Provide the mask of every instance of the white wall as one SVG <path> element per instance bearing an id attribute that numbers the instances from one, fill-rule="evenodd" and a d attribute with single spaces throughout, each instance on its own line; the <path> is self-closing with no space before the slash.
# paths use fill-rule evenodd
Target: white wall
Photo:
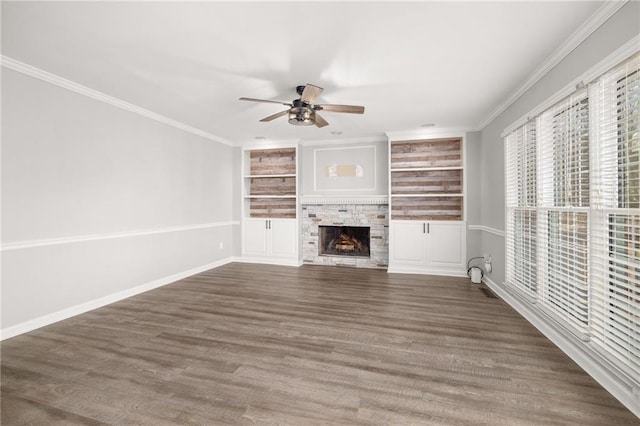
<path id="1" fill-rule="evenodd" d="M 465 136 L 465 169 L 463 178 L 466 186 L 466 208 L 465 217 L 467 224 L 470 228 L 467 233 L 467 258 L 470 258 L 482 255 L 481 248 L 481 231 L 474 227 L 481 224 L 481 186 L 479 177 L 481 174 L 481 163 L 480 159 L 481 151 L 481 136 L 480 132 L 467 132 Z"/>
<path id="2" fill-rule="evenodd" d="M 165 283 L 177 277 L 212 265 L 233 255 L 238 227 L 231 223 L 235 216 L 232 206 L 234 167 L 232 148 L 146 118 L 8 69 L 3 68 L 2 77 L 2 333 L 7 337 L 64 316 L 142 289 Z"/>

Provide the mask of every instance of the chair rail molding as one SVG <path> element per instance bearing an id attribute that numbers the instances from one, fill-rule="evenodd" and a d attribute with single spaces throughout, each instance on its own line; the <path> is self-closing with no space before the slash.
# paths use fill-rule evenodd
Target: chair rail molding
<path id="1" fill-rule="evenodd" d="M 468 229 L 471 230 L 476 230 L 485 232 L 501 237 L 505 237 L 505 231 L 490 227 L 482 225 L 468 225 Z"/>
<path id="2" fill-rule="evenodd" d="M 203 229 L 240 225 L 240 221 L 223 221 L 217 222 L 190 225 L 148 229 L 144 229 L 129 231 L 83 235 L 67 237 L 33 240 L 21 241 L 3 244 L 0 248 L 0 251 L 7 251 L 33 248 L 38 247 L 67 244 L 91 241 L 133 237 L 147 235 Z"/>

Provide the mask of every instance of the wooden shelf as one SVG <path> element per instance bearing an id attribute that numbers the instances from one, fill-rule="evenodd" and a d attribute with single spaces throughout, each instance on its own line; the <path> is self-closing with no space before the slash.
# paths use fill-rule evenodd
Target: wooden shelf
<path id="1" fill-rule="evenodd" d="M 268 175 L 262 174 L 264 175 L 245 175 L 244 177 L 245 179 L 264 178 L 279 178 L 296 177 L 296 174 L 274 174 Z"/>
<path id="2" fill-rule="evenodd" d="M 440 197 L 444 197 L 442 198 L 451 197 L 463 197 L 463 193 L 449 193 L 447 194 L 392 194 L 391 197 L 396 198 L 419 198 Z"/>
<path id="3" fill-rule="evenodd" d="M 390 148 L 390 176 L 391 218 L 398 220 L 463 220 L 463 179 L 462 138 L 443 138 L 437 139 L 406 141 L 392 141 Z"/>
<path id="4" fill-rule="evenodd" d="M 243 198 L 248 199 L 259 199 L 257 198 L 264 199 L 293 199 L 298 198 L 294 195 L 247 195 Z"/>
<path id="5" fill-rule="evenodd" d="M 393 173 L 398 172 L 404 172 L 427 171 L 431 171 L 454 170 L 462 170 L 463 168 L 464 167 L 455 166 L 451 167 L 414 167 L 396 168 L 392 168 L 389 170 Z"/>

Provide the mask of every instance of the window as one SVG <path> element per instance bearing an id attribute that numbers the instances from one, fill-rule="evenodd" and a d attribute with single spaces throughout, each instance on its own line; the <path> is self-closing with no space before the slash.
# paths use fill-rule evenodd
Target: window
<path id="1" fill-rule="evenodd" d="M 546 229 L 539 240 L 538 268 L 545 273 L 540 275 L 541 290 L 538 296 L 543 307 L 552 315 L 558 318 L 580 335 L 585 335 L 588 327 L 588 228 L 590 197 L 589 97 L 586 89 L 582 89 L 543 113 L 537 118 L 541 133 L 539 149 L 540 164 L 538 172 L 540 181 L 538 212 L 541 218 L 540 226 Z"/>
<path id="2" fill-rule="evenodd" d="M 507 259 L 506 284 L 535 303 L 534 308 L 552 317 L 566 328 L 588 341 L 590 345 L 637 380 L 640 376 L 640 54 L 635 56 L 510 133 L 505 139 L 506 207 L 506 254 Z"/>
<path id="3" fill-rule="evenodd" d="M 599 131 L 599 166 L 597 186 L 598 210 L 594 216 L 593 231 L 594 249 L 592 255 L 591 272 L 594 276 L 591 307 L 592 315 L 592 338 L 594 343 L 621 362 L 631 367 L 636 374 L 640 375 L 640 149 L 639 123 L 640 119 L 640 62 L 637 58 L 611 71 L 594 85 L 594 95 L 601 99 L 601 106 L 598 116 L 601 123 Z"/>
<path id="4" fill-rule="evenodd" d="M 508 281 L 516 285 L 529 296 L 534 297 L 537 287 L 537 278 L 535 265 L 537 245 L 537 218 L 536 203 L 537 197 L 536 174 L 536 122 L 532 121 L 523 126 L 507 137 L 507 155 L 511 160 L 507 162 L 507 181 L 514 183 L 507 188 L 507 227 L 514 238 L 507 242 L 510 248 L 507 252 L 507 262 L 515 267 L 507 271 Z"/>

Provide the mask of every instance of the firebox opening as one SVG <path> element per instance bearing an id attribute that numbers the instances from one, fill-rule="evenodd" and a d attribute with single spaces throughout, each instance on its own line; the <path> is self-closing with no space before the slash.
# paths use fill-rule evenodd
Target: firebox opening
<path id="1" fill-rule="evenodd" d="M 336 256 L 370 257 L 370 227 L 342 226 L 319 226 L 319 255 Z"/>

